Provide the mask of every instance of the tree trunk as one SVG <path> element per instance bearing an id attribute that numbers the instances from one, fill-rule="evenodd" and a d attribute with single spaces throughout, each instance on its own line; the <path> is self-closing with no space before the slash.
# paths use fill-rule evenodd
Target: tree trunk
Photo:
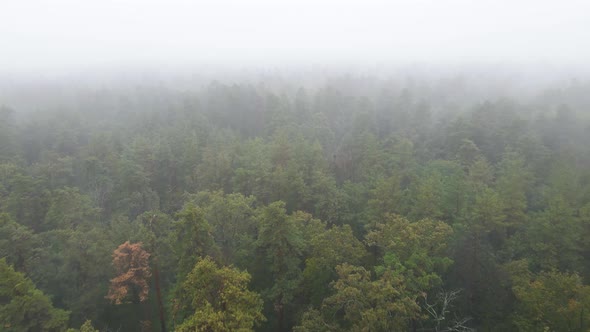
<path id="1" fill-rule="evenodd" d="M 279 332 L 283 332 L 284 326 L 284 307 L 282 303 L 279 303 L 276 305 L 277 309 L 278 318 L 277 331 Z"/>
<path id="2" fill-rule="evenodd" d="M 157 262 L 154 262 L 154 277 L 156 290 L 157 300 L 159 312 L 159 316 L 161 328 L 161 332 L 166 332 L 166 325 L 164 315 L 164 310 L 162 302 L 161 289 L 160 284 L 159 271 L 158 267 Z"/>

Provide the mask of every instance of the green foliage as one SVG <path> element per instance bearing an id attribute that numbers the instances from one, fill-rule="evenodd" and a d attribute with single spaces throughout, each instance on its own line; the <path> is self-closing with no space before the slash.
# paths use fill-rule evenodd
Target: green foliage
<path id="1" fill-rule="evenodd" d="M 63 229 L 74 229 L 78 227 L 82 224 L 94 224 L 98 219 L 99 210 L 92 206 L 91 200 L 88 196 L 81 194 L 76 188 L 65 188 L 56 190 L 51 193 L 49 207 L 45 216 L 44 225 L 44 230 Z"/>
<path id="2" fill-rule="evenodd" d="M 524 157 L 512 150 L 506 150 L 501 161 L 498 165 L 498 177 L 496 181 L 496 187 L 503 202 L 504 212 L 508 226 L 512 228 L 517 227 L 523 224 L 526 218 L 527 198 L 527 189 L 531 181 L 531 174 L 525 163 Z"/>
<path id="3" fill-rule="evenodd" d="M 576 274 L 563 273 L 553 270 L 533 276 L 527 273 L 516 273 L 512 274 L 513 291 L 517 301 L 517 309 L 514 315 L 514 323 L 520 331 L 536 331 L 540 330 L 559 331 L 586 331 L 590 325 L 590 286 L 583 285 L 580 277 Z M 511 268 L 511 272 L 518 272 L 518 269 Z"/>
<path id="4" fill-rule="evenodd" d="M 180 332 L 185 331 L 211 331 L 215 332 L 232 331 L 253 331 L 254 327 L 266 319 L 262 314 L 262 301 L 259 295 L 247 289 L 250 278 L 249 274 L 232 267 L 219 267 L 211 258 L 207 257 L 198 261 L 191 272 L 187 276 L 181 287 L 181 297 L 175 300 L 175 317 L 178 319 L 182 317 L 182 321 L 175 330 Z"/>
<path id="5" fill-rule="evenodd" d="M 14 159 L 18 152 L 18 141 L 16 135 L 17 131 L 16 130 L 15 112 L 12 109 L 2 105 L 0 105 L 0 162 L 8 161 L 9 160 Z"/>
<path id="6" fill-rule="evenodd" d="M 34 250 L 38 245 L 38 237 L 28 228 L 13 221 L 8 214 L 2 213 L 0 215 L 0 257 L 6 258 L 9 264 L 13 265 L 17 271 L 24 272 L 29 271 L 34 260 Z"/>
<path id="7" fill-rule="evenodd" d="M 346 264 L 337 266 L 338 279 L 332 286 L 335 290 L 334 294 L 323 301 L 320 311 L 310 310 L 303 317 L 302 324 L 293 330 L 298 331 L 381 331 L 402 330 L 406 328 L 409 320 L 420 317 L 420 308 L 406 288 L 403 277 L 390 271 L 383 273 L 379 279 L 372 281 L 369 272 L 363 268 Z"/>
<path id="8" fill-rule="evenodd" d="M 452 262 L 447 256 L 447 242 L 452 233 L 451 227 L 444 223 L 427 219 L 412 223 L 400 216 L 394 215 L 387 215 L 383 223 L 379 223 L 366 234 L 366 244 L 378 250 L 376 261 L 376 269 L 377 275 L 384 274 L 391 270 L 393 274 L 403 276 L 407 283 L 406 287 L 415 292 L 414 299 L 421 292 L 427 291 L 432 287 L 440 285 L 442 281 L 440 275 L 449 267 Z"/>
<path id="9" fill-rule="evenodd" d="M 90 320 L 86 320 L 84 324 L 80 327 L 80 332 L 99 332 L 99 331 L 95 329 L 92 325 L 91 321 Z"/>
<path id="10" fill-rule="evenodd" d="M 206 221 L 202 209 L 196 206 L 192 203 L 188 203 L 177 215 L 178 220 L 175 224 L 175 244 L 174 248 L 176 255 L 179 259 L 178 264 L 179 275 L 181 280 L 192 269 L 198 257 L 206 255 L 214 255 L 218 252 L 214 241 L 210 224 Z"/>
<path id="11" fill-rule="evenodd" d="M 300 284 L 302 277 L 301 265 L 304 243 L 293 217 L 287 214 L 284 202 L 279 201 L 271 204 L 262 210 L 259 217 L 259 232 L 256 244 L 259 262 L 263 265 L 258 273 L 266 275 L 265 280 L 271 281 L 263 289 L 262 293 L 264 299 L 272 304 L 278 317 L 276 324 L 278 329 L 283 330 L 285 322 L 285 313 L 290 313 L 288 309 Z"/>
<path id="12" fill-rule="evenodd" d="M 256 198 L 252 196 L 247 196 L 237 193 L 224 195 L 220 192 L 203 192 L 198 194 L 196 200 L 203 209 L 205 218 L 212 228 L 214 241 L 220 249 L 221 255 L 220 259 L 227 264 L 235 263 L 239 266 L 246 266 L 248 255 L 252 252 L 257 231 L 257 225 L 255 219 L 255 204 Z"/>
<path id="13" fill-rule="evenodd" d="M 4 202 L 3 206 L 4 212 L 8 213 L 16 220 L 20 223 L 36 231 L 42 229 L 43 221 L 49 205 L 49 191 L 45 188 L 43 180 L 26 175 L 17 174 L 10 179 L 9 185 L 10 191 Z"/>
<path id="14" fill-rule="evenodd" d="M 64 331 L 67 327 L 69 312 L 54 308 L 49 298 L 36 288 L 32 281 L 24 276 L 22 273 L 16 272 L 3 257 L 0 261 L 0 323 L 3 330 L 19 332 L 22 331 L 42 331 L 53 332 Z"/>
<path id="15" fill-rule="evenodd" d="M 305 261 L 305 268 L 303 272 L 303 284 L 304 288 L 309 295 L 311 304 L 319 306 L 324 298 L 328 295 L 330 291 L 327 285 L 337 277 L 335 267 L 344 263 L 355 264 L 359 264 L 366 253 L 362 242 L 355 238 L 351 228 L 347 225 L 341 226 L 334 226 L 326 230 L 324 225 L 320 224 L 319 227 L 305 227 L 310 235 L 304 234 L 304 238 L 309 239 L 309 252 Z"/>
<path id="16" fill-rule="evenodd" d="M 583 259 L 581 255 L 582 251 L 581 246 L 582 225 L 569 205 L 562 197 L 554 196 L 547 204 L 546 209 L 538 213 L 532 214 L 533 222 L 527 225 L 526 231 L 519 234 L 518 240 L 522 241 L 526 245 L 515 247 L 521 250 L 517 251 L 523 258 L 527 258 L 535 271 L 558 269 L 562 271 L 575 271 L 580 265 Z"/>
<path id="17" fill-rule="evenodd" d="M 79 329 L 69 329 L 65 332 L 100 332 L 100 331 L 95 329 L 92 324 L 90 320 L 86 320 Z"/>

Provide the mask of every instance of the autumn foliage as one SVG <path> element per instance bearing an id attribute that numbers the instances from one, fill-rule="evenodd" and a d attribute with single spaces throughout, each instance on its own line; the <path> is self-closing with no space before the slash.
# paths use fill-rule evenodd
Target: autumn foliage
<path id="1" fill-rule="evenodd" d="M 132 244 L 128 241 L 119 246 L 113 253 L 113 264 L 117 272 L 118 276 L 110 280 L 110 285 L 109 292 L 106 298 L 112 301 L 116 304 L 120 304 L 129 298 L 129 293 L 136 294 L 140 302 L 144 301 L 148 298 L 149 287 L 148 280 L 151 275 L 149 264 L 149 260 L 150 254 L 142 248 L 142 242 Z"/>

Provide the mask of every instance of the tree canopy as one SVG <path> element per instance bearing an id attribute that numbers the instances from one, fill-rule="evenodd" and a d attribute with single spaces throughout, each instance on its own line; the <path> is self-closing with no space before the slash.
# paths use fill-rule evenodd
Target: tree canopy
<path id="1" fill-rule="evenodd" d="M 525 93 L 480 76 L 433 79 L 425 77 L 331 75 L 313 81 L 269 72 L 258 78 L 227 78 L 209 82 L 196 77 L 186 81 L 146 80 L 132 84 L 72 86 L 36 100 L 41 92 L 24 86 L 30 101 L 0 106 L 0 330 L 17 331 L 382 331 L 587 331 L 590 327 L 590 126 L 590 84 L 582 81 L 530 86 Z"/>

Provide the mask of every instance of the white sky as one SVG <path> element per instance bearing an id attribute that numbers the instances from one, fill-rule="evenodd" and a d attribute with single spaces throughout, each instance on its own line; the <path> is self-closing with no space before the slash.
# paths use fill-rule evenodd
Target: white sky
<path id="1" fill-rule="evenodd" d="M 207 1 L 161 0 L 0 0 L 0 71 L 46 68 L 69 68 L 129 64 L 192 64 L 215 63 L 246 64 L 319 63 L 344 62 L 348 63 L 429 62 L 488 62 L 493 61 L 566 63 L 587 65 L 590 60 L 590 1 L 496 0 L 415 0 L 399 1 L 295 0 L 291 1 L 269 0 L 213 0 Z"/>

